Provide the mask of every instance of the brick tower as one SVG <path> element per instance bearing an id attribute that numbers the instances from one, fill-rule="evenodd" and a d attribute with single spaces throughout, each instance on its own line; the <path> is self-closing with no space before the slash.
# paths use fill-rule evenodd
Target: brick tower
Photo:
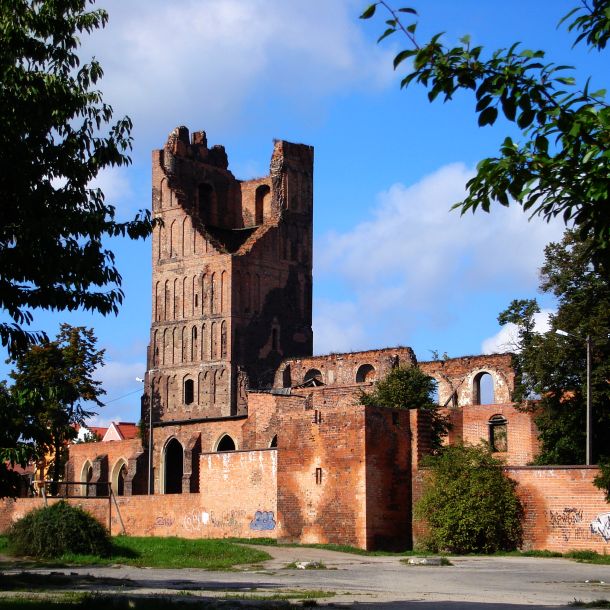
<path id="1" fill-rule="evenodd" d="M 222 146 L 207 147 L 206 132 L 194 132 L 189 140 L 188 128 L 178 127 L 170 135 L 163 149 L 153 152 L 153 216 L 163 221 L 153 231 L 152 319 L 145 392 L 153 401 L 154 421 L 186 424 L 190 421 L 244 415 L 247 411 L 246 389 L 271 387 L 275 370 L 282 358 L 312 354 L 311 314 L 312 268 L 313 147 L 276 140 L 267 177 L 246 181 L 237 180 L 229 170 L 227 156 Z"/>

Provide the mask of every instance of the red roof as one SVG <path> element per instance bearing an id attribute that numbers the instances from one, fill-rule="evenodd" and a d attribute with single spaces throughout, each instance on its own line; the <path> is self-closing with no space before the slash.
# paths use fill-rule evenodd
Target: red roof
<path id="1" fill-rule="evenodd" d="M 135 423 L 131 422 L 112 422 L 111 426 L 117 431 L 122 440 L 126 440 L 136 438 L 138 435 L 138 427 Z"/>

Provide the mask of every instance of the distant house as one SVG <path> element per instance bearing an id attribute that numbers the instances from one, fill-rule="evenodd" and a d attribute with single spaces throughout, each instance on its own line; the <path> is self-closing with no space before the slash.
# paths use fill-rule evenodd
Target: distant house
<path id="1" fill-rule="evenodd" d="M 137 438 L 138 434 L 138 426 L 132 422 L 112 422 L 102 437 L 102 442 L 127 440 Z"/>

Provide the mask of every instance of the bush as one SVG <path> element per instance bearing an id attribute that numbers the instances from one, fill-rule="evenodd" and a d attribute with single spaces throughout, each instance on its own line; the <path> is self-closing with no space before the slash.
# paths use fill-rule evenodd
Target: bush
<path id="1" fill-rule="evenodd" d="M 110 535 L 104 526 L 87 512 L 64 501 L 61 501 L 50 506 L 32 511 L 11 526 L 8 532 L 9 549 L 13 554 L 43 558 L 56 558 L 68 553 L 106 557 L 110 555 L 112 546 Z"/>
<path id="2" fill-rule="evenodd" d="M 425 520 L 430 528 L 424 544 L 432 552 L 447 551 L 453 553 L 489 553 L 513 550 L 521 544 L 523 508 L 515 492 L 516 483 L 504 475 L 501 462 L 493 458 L 487 446 L 454 445 L 445 447 L 438 455 L 428 457 L 425 464 L 429 469 L 422 496 L 415 509 L 416 517 Z"/>

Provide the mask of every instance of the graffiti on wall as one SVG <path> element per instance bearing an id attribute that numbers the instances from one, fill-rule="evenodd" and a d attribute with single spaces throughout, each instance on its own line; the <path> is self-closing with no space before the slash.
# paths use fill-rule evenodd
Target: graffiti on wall
<path id="1" fill-rule="evenodd" d="M 171 517 L 161 516 L 157 516 L 155 520 L 155 526 L 160 527 L 170 527 L 174 524 L 174 519 Z"/>
<path id="2" fill-rule="evenodd" d="M 602 537 L 606 542 L 610 542 L 610 512 L 599 514 L 590 524 L 590 529 L 592 534 L 596 534 Z"/>
<path id="3" fill-rule="evenodd" d="M 276 524 L 273 511 L 256 511 L 254 519 L 250 523 L 250 529 L 257 531 L 264 531 L 275 530 Z"/>
<path id="4" fill-rule="evenodd" d="M 226 511 L 220 514 L 215 514 L 213 510 L 209 512 L 194 509 L 190 512 L 185 514 L 182 519 L 183 528 L 190 531 L 199 531 L 205 528 L 235 528 L 245 521 L 247 513 L 243 510 L 234 510 Z"/>
<path id="5" fill-rule="evenodd" d="M 548 510 L 549 525 L 552 530 L 558 530 L 565 542 L 576 541 L 588 541 L 595 540 L 599 535 L 605 542 L 610 542 L 610 513 L 603 513 L 596 516 L 587 527 L 584 521 L 584 515 L 583 510 L 575 507 L 565 507 L 561 510 Z"/>
<path id="6" fill-rule="evenodd" d="M 573 507 L 564 507 L 563 511 L 557 511 L 549 510 L 549 518 L 551 527 L 559 527 L 573 525 L 580 523 L 583 519 L 583 510 Z"/>

